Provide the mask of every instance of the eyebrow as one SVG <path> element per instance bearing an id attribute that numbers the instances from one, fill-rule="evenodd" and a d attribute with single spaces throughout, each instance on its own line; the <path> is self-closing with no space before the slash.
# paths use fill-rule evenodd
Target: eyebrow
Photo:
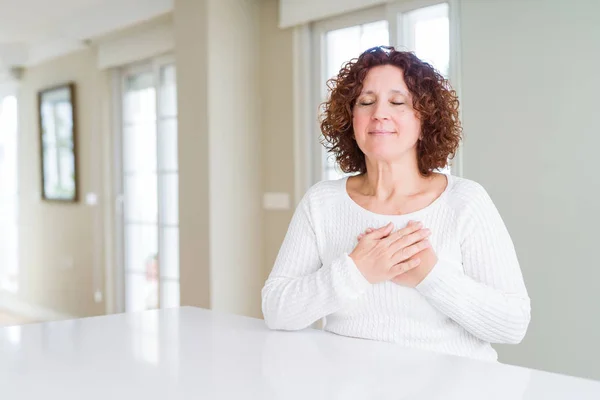
<path id="1" fill-rule="evenodd" d="M 394 89 L 390 91 L 390 92 L 394 94 L 398 94 L 406 96 L 406 94 L 405 92 L 401 90 Z M 368 91 L 361 92 L 360 96 L 361 95 L 374 94 L 376 94 L 371 90 L 366 90 Z"/>

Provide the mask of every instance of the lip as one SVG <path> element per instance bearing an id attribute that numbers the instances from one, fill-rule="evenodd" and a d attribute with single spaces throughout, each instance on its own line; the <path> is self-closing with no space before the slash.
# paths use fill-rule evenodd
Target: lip
<path id="1" fill-rule="evenodd" d="M 391 135 L 396 133 L 395 131 L 379 130 L 372 130 L 374 131 L 369 131 L 369 134 L 372 135 Z"/>

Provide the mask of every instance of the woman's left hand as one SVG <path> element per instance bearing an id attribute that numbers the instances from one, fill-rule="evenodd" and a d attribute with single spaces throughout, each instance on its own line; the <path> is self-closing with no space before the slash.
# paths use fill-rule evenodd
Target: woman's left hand
<path id="1" fill-rule="evenodd" d="M 418 266 L 406 272 L 396 276 L 391 281 L 397 284 L 413 288 L 423 281 L 425 278 L 432 270 L 437 263 L 438 259 L 434 250 L 433 250 L 431 246 L 414 255 L 413 258 L 419 258 L 421 262 Z M 372 232 L 374 229 L 370 228 L 358 236 L 359 241 L 363 238 L 365 234 Z"/>

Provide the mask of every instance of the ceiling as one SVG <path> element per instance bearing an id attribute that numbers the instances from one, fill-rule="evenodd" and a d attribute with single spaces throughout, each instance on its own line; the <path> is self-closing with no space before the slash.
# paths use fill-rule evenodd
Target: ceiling
<path id="1" fill-rule="evenodd" d="M 123 28 L 128 27 L 171 11 L 173 6 L 173 0 L 0 0 L 0 70 L 16 66 L 28 66 L 84 47 L 86 40 L 95 38 Z"/>

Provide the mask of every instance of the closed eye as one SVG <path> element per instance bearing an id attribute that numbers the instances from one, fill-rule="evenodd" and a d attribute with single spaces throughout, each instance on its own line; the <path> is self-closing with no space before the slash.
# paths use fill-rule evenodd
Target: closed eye
<path id="1" fill-rule="evenodd" d="M 390 102 L 394 105 L 402 105 L 406 103 L 400 102 Z"/>

